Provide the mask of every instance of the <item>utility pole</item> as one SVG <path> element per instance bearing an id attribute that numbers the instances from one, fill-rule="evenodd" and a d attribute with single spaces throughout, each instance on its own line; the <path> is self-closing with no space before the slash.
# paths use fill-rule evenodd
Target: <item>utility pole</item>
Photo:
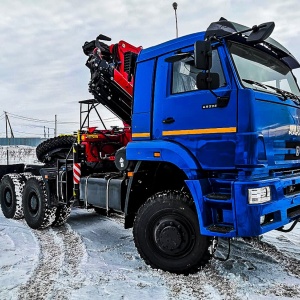
<path id="1" fill-rule="evenodd" d="M 8 126 L 10 130 L 11 139 L 12 138 L 14 138 L 13 130 L 12 129 L 8 116 L 6 111 L 4 111 L 5 115 L 6 125 L 6 138 L 8 138 Z"/>
<path id="2" fill-rule="evenodd" d="M 7 112 L 4 111 L 5 115 L 5 119 L 6 129 L 6 139 L 8 139 L 8 129 L 7 124 L 8 126 L 7 121 L 8 116 L 7 118 Z M 8 166 L 9 163 L 9 157 L 8 153 L 9 155 L 8 150 L 8 146 L 6 151 L 7 161 L 6 159 L 7 163 Z M 9 145 L 9 142 L 8 143 Z"/>
<path id="3" fill-rule="evenodd" d="M 8 112 L 4 111 L 5 115 L 5 119 L 6 129 L 6 138 L 8 138 L 8 129 L 7 124 L 8 126 L 7 121 L 8 116 L 7 118 L 7 113 Z"/>
<path id="4" fill-rule="evenodd" d="M 5 115 L 6 127 L 6 137 L 8 141 L 8 145 L 10 145 L 10 138 L 15 138 L 14 137 L 14 136 L 12 128 L 9 120 L 8 115 L 6 111 L 4 111 Z M 7 147 L 7 166 L 9 163 L 9 154 L 8 156 L 9 152 Z M 9 139 L 8 136 L 8 126 L 10 129 L 10 137 Z"/>
<path id="5" fill-rule="evenodd" d="M 57 135 L 57 115 L 55 115 L 55 123 L 54 136 L 55 138 Z"/>

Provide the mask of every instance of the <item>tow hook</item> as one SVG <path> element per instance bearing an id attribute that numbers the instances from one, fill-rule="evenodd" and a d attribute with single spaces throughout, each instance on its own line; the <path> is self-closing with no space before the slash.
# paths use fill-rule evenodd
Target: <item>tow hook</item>
<path id="1" fill-rule="evenodd" d="M 295 220 L 289 229 L 284 229 L 284 228 L 283 226 L 276 229 L 278 231 L 284 232 L 288 232 L 292 231 L 298 222 L 300 222 L 300 218 L 299 218 Z"/>

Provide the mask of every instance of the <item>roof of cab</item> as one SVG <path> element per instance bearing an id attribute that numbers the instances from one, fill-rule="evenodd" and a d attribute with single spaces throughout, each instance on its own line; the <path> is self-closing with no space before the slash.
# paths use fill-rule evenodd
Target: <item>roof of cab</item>
<path id="1" fill-rule="evenodd" d="M 137 62 L 139 62 L 154 58 L 192 45 L 198 40 L 204 40 L 206 32 L 198 32 L 167 41 L 158 45 L 147 48 L 142 50 L 138 56 Z M 284 47 L 279 43 L 270 37 L 262 42 L 274 51 L 282 61 L 292 69 L 299 68 L 300 65 L 296 58 Z M 228 39 L 239 39 L 241 43 L 246 43 L 246 39 L 247 33 L 241 36 L 236 35 Z M 244 29 L 249 27 L 225 20 L 235 26 L 237 31 Z M 210 25 L 211 26 L 220 22 L 215 22 Z"/>
<path id="2" fill-rule="evenodd" d="M 199 33 L 195 33 L 187 35 L 174 39 L 168 41 L 145 49 L 141 50 L 140 54 L 139 54 L 137 62 L 145 61 L 146 60 L 166 54 L 170 52 L 174 52 L 175 51 L 194 44 L 197 40 L 203 40 L 204 38 L 205 32 L 197 32 Z"/>

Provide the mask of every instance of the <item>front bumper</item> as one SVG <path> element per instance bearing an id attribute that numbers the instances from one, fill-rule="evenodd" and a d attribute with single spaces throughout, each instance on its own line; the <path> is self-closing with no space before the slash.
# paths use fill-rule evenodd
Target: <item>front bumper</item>
<path id="1" fill-rule="evenodd" d="M 297 187 L 300 183 L 300 175 L 292 175 L 294 176 L 272 178 L 264 180 L 243 182 L 234 182 L 233 186 L 234 204 L 235 209 L 236 235 L 241 237 L 246 236 L 257 236 L 271 230 L 276 229 L 285 225 L 300 217 L 300 192 L 287 193 L 288 188 L 292 186 Z M 248 189 L 251 188 L 263 187 L 265 186 L 269 186 L 271 190 L 271 201 L 261 204 L 248 204 Z M 261 217 L 265 216 L 265 221 L 261 224 Z"/>

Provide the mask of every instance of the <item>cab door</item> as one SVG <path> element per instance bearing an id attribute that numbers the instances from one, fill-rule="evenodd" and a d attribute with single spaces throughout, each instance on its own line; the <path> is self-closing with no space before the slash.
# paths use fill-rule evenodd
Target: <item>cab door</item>
<path id="1" fill-rule="evenodd" d="M 208 169 L 221 168 L 233 168 L 235 155 L 235 134 L 237 131 L 237 92 L 235 83 L 232 74 L 224 67 L 229 65 L 226 60 L 225 50 L 221 47 L 213 49 L 212 58 L 212 67 L 211 72 L 219 74 L 220 82 L 219 87 L 212 91 L 206 90 L 198 90 L 196 86 L 196 75 L 202 71 L 193 67 L 193 58 L 186 58 L 174 63 L 169 63 L 164 60 L 174 54 L 169 54 L 158 58 L 156 72 L 154 96 L 153 117 L 153 139 L 162 139 L 176 142 L 181 144 L 187 148 L 196 156 L 203 167 Z M 184 52 L 193 52 L 193 46 L 182 50 Z"/>

